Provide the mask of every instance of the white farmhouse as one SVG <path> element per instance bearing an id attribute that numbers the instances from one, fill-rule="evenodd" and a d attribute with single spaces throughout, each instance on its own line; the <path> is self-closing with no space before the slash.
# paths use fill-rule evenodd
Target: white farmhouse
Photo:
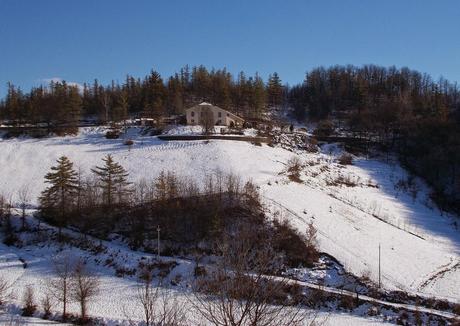
<path id="1" fill-rule="evenodd" d="M 221 108 L 205 102 L 204 102 L 187 109 L 186 110 L 186 119 L 188 125 L 198 125 L 203 123 L 203 119 L 207 118 L 209 116 L 213 121 L 213 125 L 226 126 L 233 127 L 242 126 L 244 122 L 244 119 L 228 111 Z"/>

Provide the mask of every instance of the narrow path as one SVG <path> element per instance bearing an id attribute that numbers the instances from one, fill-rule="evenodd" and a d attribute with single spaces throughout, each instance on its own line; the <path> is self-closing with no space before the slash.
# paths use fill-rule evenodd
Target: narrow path
<path id="1" fill-rule="evenodd" d="M 321 290 L 330 293 L 356 298 L 363 301 L 371 303 L 375 303 L 383 305 L 389 307 L 398 308 L 402 308 L 414 312 L 421 312 L 442 317 L 451 319 L 460 320 L 460 315 L 455 314 L 451 312 L 443 311 L 438 310 L 410 304 L 404 304 L 391 302 L 373 298 L 366 295 L 359 294 L 349 291 L 335 288 L 331 287 L 323 286 L 308 282 L 303 281 L 291 280 L 286 281 L 291 284 L 295 284 L 309 288 Z"/>
<path id="2" fill-rule="evenodd" d="M 451 262 L 445 265 L 441 266 L 432 273 L 426 277 L 425 281 L 424 281 L 418 286 L 418 290 L 421 290 L 426 287 L 431 283 L 432 283 L 441 278 L 447 273 L 451 271 L 453 271 L 459 268 L 460 268 L 460 261 L 456 260 L 453 260 L 451 257 Z"/>

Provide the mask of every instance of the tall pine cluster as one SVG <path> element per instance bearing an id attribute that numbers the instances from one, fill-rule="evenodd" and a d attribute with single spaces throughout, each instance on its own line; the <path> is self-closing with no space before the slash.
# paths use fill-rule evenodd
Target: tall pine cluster
<path id="1" fill-rule="evenodd" d="M 32 88 L 30 92 L 26 93 L 9 83 L 6 98 L 0 102 L 0 118 L 14 125 L 33 124 L 43 123 L 53 129 L 68 128 L 64 131 L 74 131 L 79 119 L 84 118 L 92 118 L 104 123 L 111 121 L 117 122 L 122 121 L 131 116 L 141 116 L 157 118 L 165 116 L 183 114 L 185 109 L 201 102 L 206 101 L 232 111 L 244 117 L 251 118 L 263 118 L 267 108 L 271 105 L 280 105 L 280 91 L 282 87 L 279 77 L 268 87 L 258 74 L 248 77 L 242 72 L 235 77 L 225 69 L 209 70 L 203 66 L 191 67 L 186 66 L 177 73 L 164 80 L 158 72 L 153 70 L 142 79 L 128 75 L 122 84 L 112 82 L 106 86 L 101 85 L 98 80 L 83 85 L 81 90 L 76 87 L 65 82 L 53 82 L 47 87 L 41 86 Z M 278 76 L 275 72 L 274 78 Z"/>

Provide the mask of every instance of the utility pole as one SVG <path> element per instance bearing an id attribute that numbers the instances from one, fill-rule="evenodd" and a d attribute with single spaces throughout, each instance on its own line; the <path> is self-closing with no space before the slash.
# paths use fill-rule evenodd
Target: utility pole
<path id="1" fill-rule="evenodd" d="M 381 246 L 379 242 L 379 252 L 378 256 L 379 260 L 379 270 L 378 268 L 379 276 L 379 288 L 381 288 Z"/>
<path id="2" fill-rule="evenodd" d="M 159 224 L 157 227 L 157 258 L 159 261 L 160 257 L 160 232 L 161 230 Z"/>

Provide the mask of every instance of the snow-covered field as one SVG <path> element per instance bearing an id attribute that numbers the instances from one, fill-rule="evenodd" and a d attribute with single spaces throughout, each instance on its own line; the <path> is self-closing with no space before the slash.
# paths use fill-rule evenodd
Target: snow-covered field
<path id="1" fill-rule="evenodd" d="M 136 143 L 130 148 L 122 144 L 124 139 L 108 140 L 103 137 L 103 128 L 83 128 L 78 136 L 54 137 L 39 139 L 24 138 L 0 140 L 0 193 L 11 195 L 14 202 L 18 190 L 25 185 L 30 189 L 32 201 L 36 205 L 38 196 L 45 186 L 42 178 L 60 155 L 67 155 L 82 172 L 89 173 L 91 167 L 100 164 L 103 156 L 110 154 L 129 171 L 133 181 L 143 178 L 154 178 L 163 170 L 173 171 L 180 175 L 194 177 L 212 173 L 233 172 L 245 179 L 251 179 L 259 186 L 267 207 L 279 211 L 303 232 L 310 221 L 317 228 L 320 250 L 337 258 L 349 272 L 358 275 L 369 275 L 374 281 L 378 281 L 378 247 L 381 246 L 381 271 L 383 288 L 399 289 L 428 296 L 434 296 L 460 303 L 460 232 L 454 225 L 454 218 L 440 213 L 428 199 L 429 189 L 419 180 L 415 179 L 407 191 L 395 186 L 402 180 L 407 180 L 407 173 L 396 164 L 356 157 L 352 166 L 341 166 L 334 162 L 341 150 L 326 145 L 320 153 L 292 152 L 278 147 L 258 146 L 243 142 L 221 140 L 201 141 L 176 141 L 164 142 L 155 137 L 142 136 L 134 129 L 130 130 L 128 137 Z M 0 266 L 20 284 L 38 284 L 49 266 L 49 257 L 35 257 L 30 253 L 31 266 L 26 271 L 17 265 L 18 251 L 2 245 L 0 249 Z M 107 305 L 122 301 L 128 302 L 134 285 L 131 281 L 113 277 L 108 273 L 102 284 L 117 294 Z M 302 183 L 290 182 L 284 173 L 287 160 L 297 155 L 305 164 L 301 177 Z M 123 312 L 104 311 L 98 308 L 100 316 L 118 316 Z M 346 321 L 352 316 L 333 316 L 344 320 L 340 324 L 357 324 L 358 320 Z M 336 180 L 348 180 L 357 185 L 352 187 L 337 184 Z M 358 319 L 365 324 L 373 321 Z"/>

